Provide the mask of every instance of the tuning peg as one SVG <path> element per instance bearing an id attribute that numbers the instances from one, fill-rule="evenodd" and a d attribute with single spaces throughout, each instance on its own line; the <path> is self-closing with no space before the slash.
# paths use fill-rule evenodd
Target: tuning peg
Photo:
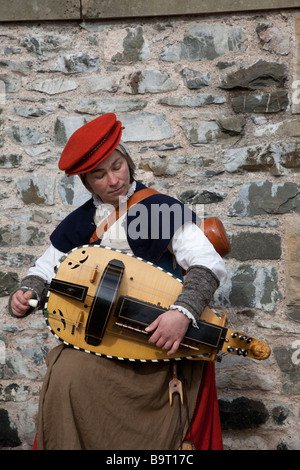
<path id="1" fill-rule="evenodd" d="M 233 347 L 229 346 L 228 345 L 227 350 L 228 352 L 233 353 L 231 352 L 236 352 L 237 355 L 246 357 L 248 355 L 248 351 L 244 349 L 240 348 L 238 348 L 234 349 Z"/>
<path id="2" fill-rule="evenodd" d="M 245 357 L 246 356 L 248 355 L 248 351 L 240 348 L 237 348 L 236 351 L 239 356 L 241 356 L 241 355 Z"/>
<path id="3" fill-rule="evenodd" d="M 244 341 L 248 338 L 244 335 L 240 335 L 239 338 L 240 341 Z"/>
<path id="4" fill-rule="evenodd" d="M 34 307 L 32 308 L 36 308 L 38 304 L 38 300 L 36 299 L 29 299 L 28 302 L 29 306 Z"/>

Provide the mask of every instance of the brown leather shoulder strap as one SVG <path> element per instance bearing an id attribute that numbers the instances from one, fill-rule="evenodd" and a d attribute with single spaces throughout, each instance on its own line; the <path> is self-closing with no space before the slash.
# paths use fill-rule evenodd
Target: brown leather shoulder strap
<path id="1" fill-rule="evenodd" d="M 154 194 L 160 194 L 156 190 L 149 188 L 145 188 L 134 193 L 125 204 L 116 208 L 97 228 L 90 239 L 90 244 L 96 243 L 113 223 L 131 207 L 141 201 Z M 211 217 L 203 221 L 200 228 L 204 233 L 205 235 L 213 245 L 217 252 L 223 257 L 231 251 L 231 245 L 222 222 L 217 217 Z"/>
<path id="2" fill-rule="evenodd" d="M 159 192 L 153 189 L 149 188 L 144 188 L 134 193 L 129 199 L 127 203 L 127 210 L 135 204 L 145 199 L 150 196 L 154 195 L 155 194 L 159 194 Z"/>
<path id="3" fill-rule="evenodd" d="M 155 194 L 159 194 L 159 192 L 153 189 L 149 188 L 145 188 L 136 192 L 129 198 L 127 202 L 122 205 L 117 207 L 116 210 L 111 213 L 97 228 L 91 237 L 89 243 L 92 244 L 97 242 L 112 224 L 135 204 L 140 202 L 150 196 Z"/>

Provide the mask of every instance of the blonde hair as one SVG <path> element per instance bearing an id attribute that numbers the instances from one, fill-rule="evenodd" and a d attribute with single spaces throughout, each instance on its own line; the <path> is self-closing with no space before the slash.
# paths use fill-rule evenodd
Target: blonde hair
<path id="1" fill-rule="evenodd" d="M 134 179 L 136 166 L 132 158 L 128 148 L 122 140 L 121 139 L 118 145 L 115 150 L 119 151 L 125 158 L 127 162 L 129 168 L 130 174 L 130 182 L 133 182 Z"/>

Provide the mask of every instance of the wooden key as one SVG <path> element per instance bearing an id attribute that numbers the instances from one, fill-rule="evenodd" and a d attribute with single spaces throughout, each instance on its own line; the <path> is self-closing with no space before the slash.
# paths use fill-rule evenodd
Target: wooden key
<path id="1" fill-rule="evenodd" d="M 169 400 L 171 407 L 172 405 L 173 399 L 173 395 L 174 393 L 178 393 L 180 397 L 181 402 L 183 405 L 183 395 L 182 382 L 178 379 L 177 374 L 177 364 L 174 360 L 173 365 L 173 377 L 171 381 L 169 383 Z"/>
<path id="2" fill-rule="evenodd" d="M 92 285 L 95 281 L 97 277 L 98 271 L 98 267 L 96 264 L 96 266 L 93 270 L 90 277 L 90 283 L 92 283 Z"/>

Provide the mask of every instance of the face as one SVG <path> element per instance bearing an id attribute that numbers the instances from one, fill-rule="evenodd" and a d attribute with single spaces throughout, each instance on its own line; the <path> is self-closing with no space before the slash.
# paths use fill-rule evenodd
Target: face
<path id="1" fill-rule="evenodd" d="M 94 169 L 86 174 L 85 181 L 87 188 L 98 195 L 104 203 L 115 205 L 119 203 L 119 198 L 126 195 L 131 185 L 129 168 L 126 160 L 122 154 L 115 149 L 111 154 Z"/>

